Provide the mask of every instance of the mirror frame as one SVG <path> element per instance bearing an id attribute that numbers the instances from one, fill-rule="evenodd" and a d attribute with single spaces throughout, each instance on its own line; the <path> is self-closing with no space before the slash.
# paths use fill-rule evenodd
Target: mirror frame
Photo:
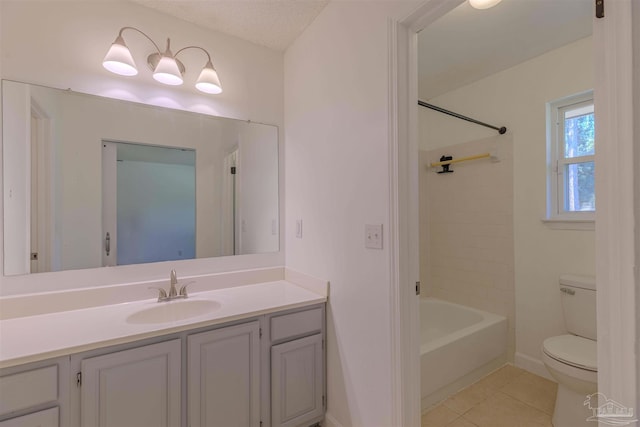
<path id="1" fill-rule="evenodd" d="M 278 138 L 278 168 L 279 248 L 277 252 L 216 257 L 121 266 L 91 268 L 10 276 L 4 276 L 4 167 L 1 166 L 0 183 L 2 187 L 3 196 L 0 200 L 0 216 L 3 225 L 0 229 L 0 267 L 2 271 L 2 278 L 0 282 L 0 297 L 5 297 L 35 293 L 64 291 L 74 289 L 88 288 L 121 284 L 129 284 L 168 279 L 170 270 L 175 269 L 181 277 L 195 276 L 243 270 L 280 267 L 284 266 L 284 210 L 285 206 L 284 193 L 284 157 L 283 136 L 279 125 L 214 115 L 193 111 L 113 98 L 89 93 L 75 91 L 75 93 L 112 99 L 124 102 L 132 102 L 143 105 L 170 109 L 208 116 L 268 125 L 276 127 Z M 0 166 L 4 164 L 4 145 L 2 139 L 3 123 L 0 119 Z M 15 81 L 10 79 L 1 79 L 14 82 L 44 86 L 36 83 Z M 0 101 L 0 118 L 2 115 L 2 105 Z M 61 90 L 72 90 L 52 87 Z"/>

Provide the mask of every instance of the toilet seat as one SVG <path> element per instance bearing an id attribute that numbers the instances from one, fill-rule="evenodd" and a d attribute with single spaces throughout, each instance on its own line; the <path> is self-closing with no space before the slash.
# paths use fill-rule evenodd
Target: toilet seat
<path id="1" fill-rule="evenodd" d="M 548 338 L 543 342 L 543 352 L 551 358 L 561 363 L 580 369 L 593 372 L 597 372 L 597 341 L 573 335 L 562 335 Z"/>

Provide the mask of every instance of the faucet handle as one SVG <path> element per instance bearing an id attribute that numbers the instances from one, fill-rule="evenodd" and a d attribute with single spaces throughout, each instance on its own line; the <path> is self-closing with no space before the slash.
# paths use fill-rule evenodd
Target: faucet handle
<path id="1" fill-rule="evenodd" d="M 168 298 L 166 290 L 162 288 L 153 286 L 148 288 L 149 289 L 154 289 L 159 291 L 158 300 L 158 301 L 162 301 Z"/>
<path id="2" fill-rule="evenodd" d="M 179 296 L 188 297 L 187 290 L 187 286 L 195 282 L 193 281 L 191 281 L 181 286 L 179 292 Z"/>

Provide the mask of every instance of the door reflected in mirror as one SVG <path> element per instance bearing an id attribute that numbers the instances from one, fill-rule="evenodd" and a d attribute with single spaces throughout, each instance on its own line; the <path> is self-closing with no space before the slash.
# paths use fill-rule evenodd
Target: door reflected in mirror
<path id="1" fill-rule="evenodd" d="M 3 83 L 4 274 L 11 275 L 173 260 L 274 252 L 279 251 L 278 172 L 278 136 L 276 127 L 123 101 L 9 81 Z"/>
<path id="2" fill-rule="evenodd" d="M 196 239 L 195 150 L 108 141 L 103 141 L 102 160 L 102 227 L 104 235 L 103 266 L 124 265 L 195 258 Z M 232 227 L 232 223 L 224 226 Z"/>

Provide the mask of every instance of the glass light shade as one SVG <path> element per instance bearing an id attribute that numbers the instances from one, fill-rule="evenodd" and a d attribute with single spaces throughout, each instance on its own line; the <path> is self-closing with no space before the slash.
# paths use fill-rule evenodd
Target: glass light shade
<path id="1" fill-rule="evenodd" d="M 502 1 L 500 0 L 469 0 L 469 4 L 476 9 L 487 9 L 492 7 L 496 5 Z"/>
<path id="2" fill-rule="evenodd" d="M 209 61 L 205 66 L 201 72 L 199 77 L 195 85 L 197 89 L 203 92 L 210 94 L 218 94 L 222 92 L 222 87 L 218 75 L 211 62 Z"/>
<path id="3" fill-rule="evenodd" d="M 138 71 L 132 56 L 122 37 L 119 35 L 111 46 L 103 61 L 104 68 L 114 73 L 125 76 L 132 76 L 137 75 Z"/>
<path id="4" fill-rule="evenodd" d="M 153 78 L 158 81 L 164 84 L 171 85 L 180 85 L 184 82 L 180 71 L 175 59 L 171 56 L 167 56 L 163 55 L 160 60 L 153 74 Z"/>

